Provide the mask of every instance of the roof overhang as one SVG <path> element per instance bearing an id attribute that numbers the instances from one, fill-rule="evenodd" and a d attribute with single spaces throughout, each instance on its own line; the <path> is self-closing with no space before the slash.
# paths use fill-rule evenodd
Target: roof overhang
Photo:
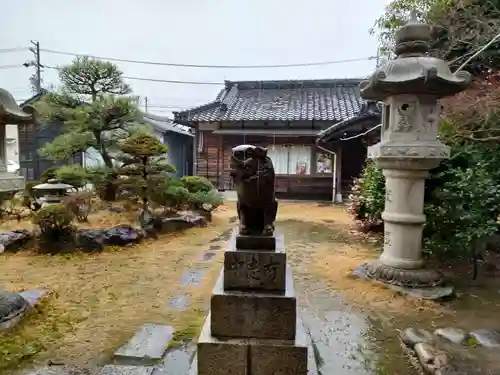
<path id="1" fill-rule="evenodd" d="M 350 136 L 358 135 L 372 128 L 380 123 L 381 119 L 381 113 L 377 111 L 372 112 L 368 112 L 348 119 L 335 124 L 319 133 L 317 141 L 321 143 L 332 143 L 338 141 L 347 134 Z"/>
<path id="2" fill-rule="evenodd" d="M 316 137 L 320 131 L 312 129 L 283 130 L 261 129 L 243 129 L 218 129 L 213 131 L 213 134 L 230 135 L 261 135 L 281 137 L 307 136 L 311 136 Z"/>

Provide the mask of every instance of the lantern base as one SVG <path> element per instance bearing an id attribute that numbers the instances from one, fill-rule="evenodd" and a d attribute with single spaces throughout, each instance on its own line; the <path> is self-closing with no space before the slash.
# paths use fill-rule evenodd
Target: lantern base
<path id="1" fill-rule="evenodd" d="M 25 185 L 25 177 L 13 173 L 5 172 L 0 172 L 0 193 L 10 193 L 10 192 L 14 193 L 18 191 L 23 190 Z"/>
<path id="2" fill-rule="evenodd" d="M 364 268 L 364 273 L 366 278 L 381 282 L 387 284 L 407 288 L 428 288 L 442 285 L 444 281 L 442 274 L 436 270 L 426 268 L 416 269 L 406 269 L 396 268 L 386 265 L 379 260 L 366 264 Z"/>

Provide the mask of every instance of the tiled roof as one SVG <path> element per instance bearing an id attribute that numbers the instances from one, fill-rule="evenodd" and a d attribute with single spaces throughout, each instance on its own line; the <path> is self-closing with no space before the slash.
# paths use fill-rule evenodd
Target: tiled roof
<path id="1" fill-rule="evenodd" d="M 365 102 L 360 96 L 358 85 L 362 79 L 333 79 L 329 80 L 300 80 L 278 81 L 226 81 L 225 87 L 219 94 L 215 100 L 205 105 L 180 112 L 174 113 L 176 122 L 191 125 L 195 122 L 226 121 L 250 121 L 254 120 L 267 121 L 277 120 L 284 121 L 310 120 L 338 122 L 357 115 Z"/>
<path id="2" fill-rule="evenodd" d="M 158 130 L 162 132 L 173 132 L 181 134 L 192 137 L 193 135 L 189 129 L 181 125 L 174 123 L 173 120 L 167 117 L 159 116 L 144 112 L 139 111 L 139 115 L 142 122 L 146 124 L 150 125 L 154 127 Z"/>

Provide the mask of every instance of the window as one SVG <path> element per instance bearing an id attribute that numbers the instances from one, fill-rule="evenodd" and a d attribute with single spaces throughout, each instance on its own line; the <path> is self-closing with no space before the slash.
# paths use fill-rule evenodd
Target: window
<path id="1" fill-rule="evenodd" d="M 303 145 L 285 146 L 271 146 L 268 150 L 268 156 L 272 159 L 276 174 L 289 175 L 299 174 L 308 175 L 311 173 L 311 147 Z"/>
<path id="2" fill-rule="evenodd" d="M 333 172 L 332 163 L 332 158 L 331 156 L 324 153 L 322 153 L 318 152 L 317 154 L 316 152 L 316 173 L 321 174 L 329 174 Z"/>

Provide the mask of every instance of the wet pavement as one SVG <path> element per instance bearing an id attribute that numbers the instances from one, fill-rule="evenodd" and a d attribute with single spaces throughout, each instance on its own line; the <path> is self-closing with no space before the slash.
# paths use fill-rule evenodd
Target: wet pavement
<path id="1" fill-rule="evenodd" d="M 351 308 L 348 304 L 343 302 L 341 297 L 321 280 L 317 280 L 308 272 L 308 266 L 312 261 L 313 251 L 309 251 L 314 244 L 330 240 L 329 234 L 321 233 L 320 227 L 306 228 L 303 222 L 299 231 L 297 225 L 302 223 L 292 222 L 284 222 L 281 226 L 289 245 L 293 240 L 293 246 L 288 245 L 288 256 L 294 272 L 294 281 L 299 297 L 299 307 L 303 321 L 311 337 L 320 375 L 386 375 L 401 374 L 410 375 L 417 374 L 399 348 L 397 353 L 384 347 L 384 339 L 389 336 L 395 337 L 396 332 L 383 332 L 372 319 L 364 313 Z M 186 374 L 194 352 L 193 344 L 187 347 L 171 349 L 165 358 L 163 367 L 155 371 L 154 375 L 175 375 Z M 225 248 L 221 242 L 229 237 L 230 231 L 227 231 L 211 240 L 202 256 L 201 261 L 209 261 Z M 198 285 L 206 271 L 192 269 L 187 269 L 179 280 L 181 285 Z M 180 310 L 189 309 L 189 301 L 182 291 L 170 301 L 170 305 Z M 387 355 L 391 356 L 390 370 L 383 362 Z M 315 237 L 313 242 L 304 232 L 313 233 Z"/>

